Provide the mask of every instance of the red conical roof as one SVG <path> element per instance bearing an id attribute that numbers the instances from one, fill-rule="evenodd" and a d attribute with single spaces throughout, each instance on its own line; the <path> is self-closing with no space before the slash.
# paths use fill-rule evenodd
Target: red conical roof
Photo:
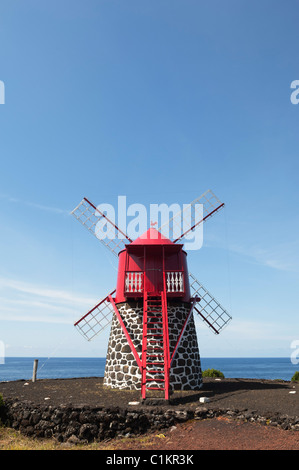
<path id="1" fill-rule="evenodd" d="M 130 244 L 130 246 L 133 245 L 173 245 L 174 243 L 169 239 L 163 235 L 157 230 L 154 228 L 149 228 L 146 232 Z"/>

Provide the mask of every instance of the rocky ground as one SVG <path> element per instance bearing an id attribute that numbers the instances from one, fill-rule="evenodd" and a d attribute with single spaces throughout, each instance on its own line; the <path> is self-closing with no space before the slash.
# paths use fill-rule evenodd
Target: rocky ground
<path id="1" fill-rule="evenodd" d="M 30 381 L 0 382 L 0 391 L 6 404 L 6 418 L 12 427 L 20 430 L 26 434 L 39 437 L 53 437 L 59 441 L 74 444 L 82 442 L 113 440 L 112 447 L 116 449 L 123 448 L 138 449 L 142 448 L 140 441 L 136 441 L 138 435 L 151 437 L 144 441 L 147 449 L 231 449 L 235 448 L 278 449 L 299 449 L 299 383 L 263 380 L 235 379 L 204 379 L 203 389 L 196 391 L 177 391 L 172 394 L 168 404 L 154 396 L 142 403 L 139 391 L 113 390 L 103 387 L 102 378 L 81 378 L 73 379 L 37 380 L 34 384 Z M 123 437 L 132 439 L 118 441 Z"/>
<path id="2" fill-rule="evenodd" d="M 207 397 L 209 401 L 209 408 L 247 409 L 261 414 L 272 413 L 287 414 L 291 416 L 299 416 L 299 383 L 268 380 L 244 379 L 223 379 L 205 378 L 202 389 L 198 391 L 175 391 L 170 397 L 170 406 L 175 407 L 182 407 L 192 409 L 198 406 L 200 398 Z M 103 386 L 103 378 L 52 379 L 38 380 L 34 383 L 22 380 L 7 382 L 0 382 L 0 393 L 4 398 L 8 398 L 29 401 L 35 404 L 60 405 L 70 405 L 77 406 L 82 405 L 108 407 L 127 407 L 129 402 L 139 402 L 143 406 L 139 391 L 121 390 L 112 390 Z M 158 404 L 168 407 L 162 399 Z"/>

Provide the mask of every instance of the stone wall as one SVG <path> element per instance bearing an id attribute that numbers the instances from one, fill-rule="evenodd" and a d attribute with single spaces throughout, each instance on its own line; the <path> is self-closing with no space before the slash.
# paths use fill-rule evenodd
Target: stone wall
<path id="1" fill-rule="evenodd" d="M 131 437 L 150 431 L 162 430 L 191 419 L 207 419 L 219 416 L 273 426 L 277 426 L 283 429 L 299 431 L 299 418 L 284 415 L 280 416 L 276 414 L 262 416 L 248 410 L 237 410 L 210 408 L 200 405 L 195 408 L 179 409 L 145 406 L 133 409 L 122 408 L 86 407 L 35 405 L 29 402 L 13 400 L 6 400 L 4 405 L 0 407 L 0 421 L 5 425 L 21 431 L 24 435 L 43 438 L 54 438 L 60 442 L 67 442 L 73 444 L 104 440 L 116 437 Z"/>
<path id="2" fill-rule="evenodd" d="M 141 374 L 128 343 L 117 318 L 114 313 L 112 322 L 108 347 L 104 380 L 104 385 L 114 388 L 125 389 L 141 389 Z M 200 389 L 202 382 L 200 358 L 195 327 L 194 320 L 192 315 L 185 330 L 184 334 L 171 368 L 170 373 L 170 389 L 177 390 L 195 390 Z M 117 306 L 135 347 L 141 358 L 143 322 L 143 302 L 129 302 L 120 304 Z M 190 308 L 190 304 L 181 302 L 168 302 L 168 316 L 170 351 L 172 352 L 176 344 L 178 337 Z M 148 377 L 153 378 L 158 377 L 153 375 L 148 374 Z M 152 382 L 152 386 L 157 386 L 157 382 Z"/>

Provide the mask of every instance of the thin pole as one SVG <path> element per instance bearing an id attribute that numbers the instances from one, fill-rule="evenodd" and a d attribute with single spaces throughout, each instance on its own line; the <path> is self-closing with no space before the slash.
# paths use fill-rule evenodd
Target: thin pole
<path id="1" fill-rule="evenodd" d="M 35 382 L 36 381 L 36 377 L 38 365 L 38 361 L 36 358 L 34 361 L 33 367 L 33 371 L 32 382 Z"/>

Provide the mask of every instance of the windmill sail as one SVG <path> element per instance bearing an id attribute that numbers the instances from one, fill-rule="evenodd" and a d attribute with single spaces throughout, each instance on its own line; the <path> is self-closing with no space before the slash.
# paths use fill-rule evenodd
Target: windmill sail
<path id="1" fill-rule="evenodd" d="M 228 313 L 221 305 L 193 275 L 189 272 L 190 282 L 190 287 L 193 297 L 199 297 L 200 299 L 199 303 L 194 308 L 194 309 L 200 317 L 212 330 L 215 334 L 219 334 L 222 329 L 227 325 L 232 318 Z"/>
<path id="2" fill-rule="evenodd" d="M 74 325 L 83 336 L 89 341 L 104 330 L 108 326 L 111 324 L 113 312 L 113 307 L 109 300 L 109 295 L 111 295 L 116 291 L 114 290 L 113 292 L 103 299 L 95 306 L 74 324 Z"/>
<path id="3" fill-rule="evenodd" d="M 125 242 L 132 242 L 132 240 L 123 232 L 102 212 L 87 199 L 84 198 L 75 209 L 71 213 L 74 217 L 94 235 L 102 243 L 103 243 L 116 257 L 121 250 L 125 249 Z"/>
<path id="4" fill-rule="evenodd" d="M 174 243 L 184 238 L 187 234 L 195 229 L 195 227 L 202 223 L 225 206 L 210 189 L 209 189 L 199 197 L 184 207 L 184 209 L 176 214 L 158 229 L 163 232 L 167 231 L 169 238 L 174 238 Z M 181 235 L 177 236 L 178 232 Z"/>

